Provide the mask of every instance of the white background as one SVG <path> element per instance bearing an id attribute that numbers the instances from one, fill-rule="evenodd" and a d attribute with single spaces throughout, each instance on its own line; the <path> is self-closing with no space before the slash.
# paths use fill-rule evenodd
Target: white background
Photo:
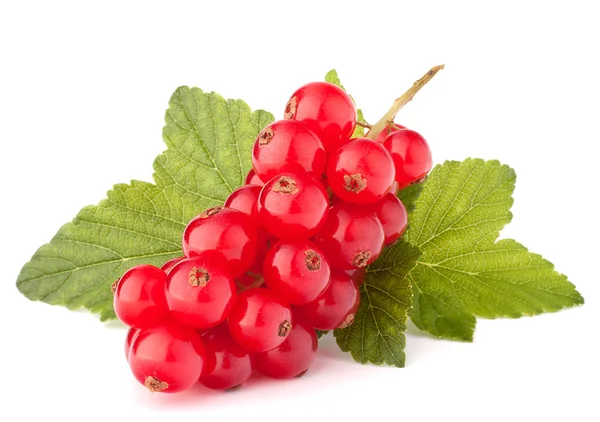
<path id="1" fill-rule="evenodd" d="M 103 0 L 98 2 L 32 1 L 2 1 L 0 8 L 0 207 L 2 275 L 0 286 L 0 420 L 121 420 L 124 415 L 143 421 L 214 420 L 323 420 L 598 421 L 598 335 L 599 253 L 598 168 L 600 73 L 597 1 L 464 2 L 400 1 L 331 2 L 199 1 L 132 2 Z M 152 395 L 134 381 L 123 358 L 124 329 L 119 323 L 100 324 L 94 315 L 27 301 L 14 287 L 18 272 L 31 255 L 84 205 L 97 203 L 114 183 L 138 179 L 151 181 L 152 159 L 162 151 L 161 128 L 170 93 L 179 85 L 198 86 L 273 112 L 280 118 L 287 98 L 300 84 L 319 79 L 334 67 L 371 122 L 377 119 L 410 84 L 432 66 L 442 63 L 448 66 L 399 114 L 399 121 L 421 132 L 430 141 L 436 162 L 469 157 L 496 158 L 514 167 L 518 175 L 513 222 L 503 231 L 551 261 L 574 282 L 587 301 L 583 307 L 521 320 L 479 321 L 474 344 L 436 340 L 409 328 L 406 369 L 361 366 L 337 351 L 333 341 L 324 342 L 314 366 L 305 378 L 284 382 L 257 379 L 238 392 L 226 394 L 198 388 L 179 395 Z"/>

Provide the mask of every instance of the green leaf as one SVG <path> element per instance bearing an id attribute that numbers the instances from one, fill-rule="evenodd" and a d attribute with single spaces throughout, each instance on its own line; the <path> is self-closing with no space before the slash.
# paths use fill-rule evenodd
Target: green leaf
<path id="1" fill-rule="evenodd" d="M 405 336 L 407 313 L 411 305 L 411 287 L 407 276 L 415 264 L 420 255 L 420 250 L 404 241 L 400 241 L 393 246 L 386 248 L 377 261 L 369 266 L 364 282 L 361 288 L 361 303 L 353 324 L 347 328 L 334 330 L 334 335 L 339 346 L 343 351 L 351 353 L 354 359 L 361 363 L 386 364 L 403 368 L 405 361 Z"/>
<path id="2" fill-rule="evenodd" d="M 317 334 L 317 338 L 320 339 L 321 337 L 326 336 L 329 332 L 330 331 L 315 330 L 316 334 Z"/>
<path id="3" fill-rule="evenodd" d="M 398 192 L 397 196 L 402 202 L 405 206 L 408 212 L 412 212 L 415 208 L 415 203 L 422 191 L 425 185 L 425 181 L 421 181 L 421 182 L 410 185 L 403 189 Z"/>
<path id="4" fill-rule="evenodd" d="M 273 120 L 272 115 L 263 111 L 252 112 L 246 104 L 239 100 L 226 100 L 214 93 L 205 93 L 197 88 L 179 87 L 172 96 L 166 115 L 163 136 L 168 148 L 154 162 L 154 184 L 136 181 L 115 186 L 100 204 L 83 208 L 73 221 L 63 226 L 49 244 L 42 246 L 22 269 L 17 281 L 18 289 L 30 299 L 66 306 L 72 309 L 83 307 L 100 314 L 102 320 L 114 318 L 110 285 L 132 266 L 143 263 L 160 266 L 170 258 L 181 255 L 181 236 L 186 223 L 204 209 L 222 203 L 231 191 L 243 183 L 244 177 L 251 167 L 250 151 L 258 131 Z"/>
<path id="5" fill-rule="evenodd" d="M 554 271 L 553 265 L 513 240 L 496 241 L 500 231 L 511 219 L 510 209 L 516 176 L 512 169 L 495 161 L 485 161 L 478 159 L 468 159 L 463 162 L 450 161 L 436 167 L 430 175 L 411 215 L 405 239 L 420 249 L 423 254 L 409 276 L 414 291 L 413 306 L 409 316 L 420 329 L 440 337 L 472 341 L 475 324 L 475 315 L 488 318 L 505 317 L 517 317 L 553 311 L 583 303 L 583 299 L 564 275 Z"/>
<path id="6" fill-rule="evenodd" d="M 346 91 L 339 78 L 336 70 L 333 69 L 326 73 L 325 81 L 336 85 Z M 353 133 L 352 138 L 364 137 L 364 128 L 357 125 Z M 361 109 L 357 109 L 357 121 L 365 121 L 363 113 Z M 354 102 L 354 97 L 350 96 Z"/>

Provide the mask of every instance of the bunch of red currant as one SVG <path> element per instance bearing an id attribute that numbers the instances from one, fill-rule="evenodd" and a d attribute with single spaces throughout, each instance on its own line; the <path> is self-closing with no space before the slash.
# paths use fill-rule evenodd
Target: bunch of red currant
<path id="1" fill-rule="evenodd" d="M 374 140 L 365 138 L 351 139 L 357 123 L 355 104 L 340 87 L 324 82 L 306 84 L 295 92 L 286 105 L 284 119 L 268 125 L 258 135 L 252 153 L 253 168 L 244 185 L 233 192 L 222 206 L 205 210 L 188 224 L 183 235 L 183 257 L 173 259 L 160 268 L 145 264 L 130 268 L 114 286 L 114 309 L 120 320 L 130 326 L 124 350 L 134 376 L 151 391 L 175 392 L 184 390 L 199 382 L 213 389 L 235 389 L 242 385 L 255 370 L 272 377 L 289 378 L 303 375 L 312 363 L 317 347 L 316 330 L 331 330 L 352 324 L 360 302 L 359 286 L 364 281 L 365 267 L 378 258 L 383 247 L 397 241 L 407 226 L 407 211 L 396 195 L 397 191 L 423 178 L 432 167 L 431 153 L 425 140 L 417 132 L 392 124 Z"/>

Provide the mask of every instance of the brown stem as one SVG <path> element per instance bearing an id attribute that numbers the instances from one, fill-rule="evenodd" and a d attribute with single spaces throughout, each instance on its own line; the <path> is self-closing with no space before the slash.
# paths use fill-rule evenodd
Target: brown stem
<path id="1" fill-rule="evenodd" d="M 376 123 L 372 126 L 366 136 L 368 138 L 374 140 L 388 124 L 393 123 L 394 120 L 399 110 L 410 101 L 411 101 L 415 94 L 435 76 L 437 72 L 444 68 L 444 65 L 438 65 L 429 70 L 425 75 L 415 82 L 411 88 L 406 91 L 403 95 L 396 99 L 392 106 L 384 116 Z"/>
<path id="2" fill-rule="evenodd" d="M 369 123 L 361 121 L 357 121 L 356 125 L 365 128 L 370 129 L 373 127 Z"/>
<path id="3" fill-rule="evenodd" d="M 264 283 L 264 278 L 261 276 L 257 278 L 249 285 L 240 290 L 240 292 L 243 291 L 249 290 L 254 288 L 258 288 L 262 286 Z"/>

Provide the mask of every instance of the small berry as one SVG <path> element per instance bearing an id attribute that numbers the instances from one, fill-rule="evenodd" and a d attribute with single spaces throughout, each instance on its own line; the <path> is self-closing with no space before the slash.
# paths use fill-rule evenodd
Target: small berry
<path id="1" fill-rule="evenodd" d="M 261 225 L 274 236 L 281 239 L 308 239 L 317 233 L 325 222 L 328 208 L 328 197 L 321 183 L 307 173 L 300 174 L 284 173 L 270 180 L 263 188 L 259 197 L 259 214 Z"/>
<path id="2" fill-rule="evenodd" d="M 275 244 L 266 255 L 263 266 L 263 276 L 268 287 L 279 294 L 282 299 L 290 304 L 297 305 L 305 304 L 317 298 L 329 284 L 330 269 L 324 255 L 317 246 L 307 240 L 298 240 L 296 241 L 281 241 Z"/>
<path id="3" fill-rule="evenodd" d="M 252 366 L 250 354 L 236 343 L 230 335 L 226 325 L 221 325 L 204 333 L 202 337 L 206 350 L 206 357 L 202 374 L 199 381 L 208 388 L 226 390 L 236 389 L 249 379 L 252 373 Z"/>
<path id="4" fill-rule="evenodd" d="M 406 127 L 402 125 L 395 123 L 392 125 L 387 125 L 380 133 L 377 137 L 376 140 L 378 142 L 383 143 L 388 135 L 398 130 L 402 129 L 406 129 Z"/>
<path id="5" fill-rule="evenodd" d="M 245 184 L 248 185 L 256 185 L 263 186 L 264 182 L 258 177 L 253 169 L 251 169 L 248 173 L 245 179 Z"/>
<path id="6" fill-rule="evenodd" d="M 290 307 L 275 293 L 268 289 L 256 288 L 242 292 L 238 295 L 228 320 L 229 331 L 236 342 L 248 352 L 265 352 L 273 349 L 283 343 L 292 328 L 292 315 Z"/>
<path id="7" fill-rule="evenodd" d="M 356 127 L 356 108 L 353 101 L 344 90 L 333 84 L 326 82 L 313 82 L 303 86 L 294 93 L 286 104 L 284 118 L 303 122 L 316 134 L 323 144 L 327 152 L 334 151 L 342 145 L 348 142 Z"/>
<path id="8" fill-rule="evenodd" d="M 368 208 L 344 202 L 338 202 L 330 208 L 327 220 L 319 234 L 313 240 L 324 252 L 328 262 L 331 267 L 344 270 L 354 269 L 367 266 L 373 262 L 380 254 L 383 246 L 384 234 L 381 223 Z"/>
<path id="9" fill-rule="evenodd" d="M 138 333 L 140 332 L 140 329 L 134 328 L 129 328 L 128 332 L 127 333 L 125 344 L 125 356 L 128 361 L 129 357 L 129 353 L 131 349 L 131 346 Z"/>
<path id="10" fill-rule="evenodd" d="M 270 124 L 263 129 L 258 136 L 253 149 L 252 159 L 254 170 L 261 180 L 266 182 L 281 173 L 297 172 L 307 172 L 318 178 L 325 172 L 326 154 L 320 139 L 304 124 L 294 120 L 281 120 Z"/>
<path id="11" fill-rule="evenodd" d="M 327 167 L 327 179 L 334 194 L 344 201 L 359 204 L 371 204 L 379 200 L 390 191 L 394 180 L 395 169 L 391 156 L 381 144 L 366 138 L 358 138 L 343 146 L 329 155 Z"/>
<path id="12" fill-rule="evenodd" d="M 306 322 L 316 329 L 325 331 L 340 328 L 345 328 L 353 323 L 356 314 L 360 303 L 360 295 L 357 287 L 351 277 L 345 272 L 338 270 L 332 270 L 331 277 L 329 285 L 321 295 L 315 300 L 303 306 L 296 308 L 299 318 Z"/>
<path id="13" fill-rule="evenodd" d="M 163 270 L 168 276 L 168 274 L 173 267 L 179 262 L 184 259 L 186 258 L 184 257 L 175 257 L 177 258 L 173 258 L 162 265 L 161 270 Z"/>
<path id="14" fill-rule="evenodd" d="M 247 215 L 240 211 L 222 207 L 214 207 L 205 211 L 190 221 L 184 231 L 183 238 L 183 250 L 186 257 L 196 256 L 206 251 L 218 251 L 228 263 L 228 268 L 232 276 L 236 277 L 247 271 L 256 257 L 258 237 L 256 223 Z"/>
<path id="15" fill-rule="evenodd" d="M 224 203 L 224 207 L 237 210 L 251 217 L 255 222 L 258 217 L 258 198 L 262 187 L 258 185 L 245 185 L 238 188 L 231 193 Z"/>
<path id="16" fill-rule="evenodd" d="M 167 279 L 166 288 L 166 296 L 171 315 L 177 322 L 195 329 L 205 329 L 213 327 L 223 322 L 227 317 L 232 308 L 236 290 L 234 282 L 228 270 L 228 266 L 219 253 L 211 251 L 195 257 L 184 259 L 173 267 Z"/>
<path id="17" fill-rule="evenodd" d="M 149 328 L 161 324 L 169 318 L 169 312 L 164 292 L 167 276 L 164 271 L 151 265 L 138 265 L 128 270 L 119 280 L 114 291 L 114 310 L 118 318 L 126 325 L 137 328 Z"/>
<path id="18" fill-rule="evenodd" d="M 255 366 L 257 370 L 267 376 L 275 378 L 293 378 L 303 375 L 307 371 L 314 360 L 318 344 L 316 332 L 304 322 L 300 322 L 295 324 L 288 337 L 282 344 L 273 350 L 255 355 Z"/>
<path id="19" fill-rule="evenodd" d="M 344 270 L 344 272 L 350 276 L 354 283 L 357 288 L 361 288 L 359 287 L 364 283 L 366 274 L 366 267 L 360 267 L 362 268 L 358 268 L 349 270 Z"/>
<path id="20" fill-rule="evenodd" d="M 427 142 L 420 134 L 412 130 L 405 129 L 396 131 L 387 136 L 383 144 L 390 153 L 394 163 L 396 174 L 395 179 L 399 185 L 399 189 L 403 189 L 410 184 L 417 182 L 424 178 L 431 169 L 433 165 L 431 151 Z"/>
<path id="21" fill-rule="evenodd" d="M 406 230 L 408 219 L 407 211 L 405 207 L 398 197 L 390 193 L 381 200 L 370 206 L 373 212 L 382 225 L 385 238 L 384 245 L 389 245 L 396 241 L 404 232 Z"/>
<path id="22" fill-rule="evenodd" d="M 196 384 L 201 374 L 205 357 L 205 350 L 200 335 L 194 330 L 176 325 L 171 322 L 165 325 L 150 329 L 144 329 L 140 331 L 133 341 L 129 355 L 129 363 L 132 371 L 137 380 L 152 392 L 177 392 L 185 390 Z"/>

